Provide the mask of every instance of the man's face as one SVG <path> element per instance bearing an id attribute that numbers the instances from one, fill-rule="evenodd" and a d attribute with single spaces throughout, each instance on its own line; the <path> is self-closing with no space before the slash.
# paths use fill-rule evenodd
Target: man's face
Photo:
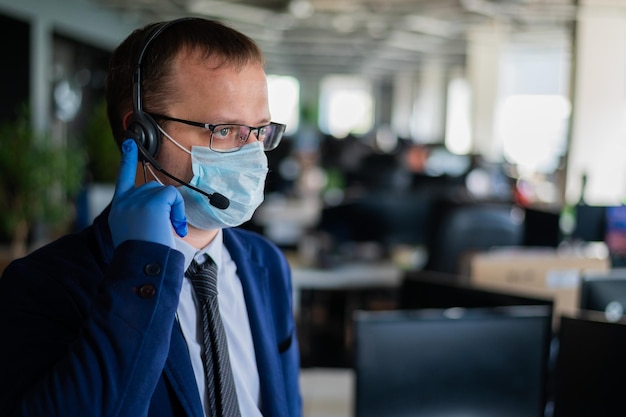
<path id="1" fill-rule="evenodd" d="M 265 125 L 270 122 L 266 76 L 261 65 L 256 63 L 250 64 L 239 71 L 228 65 L 216 67 L 216 58 L 206 61 L 194 54 L 182 54 L 173 62 L 173 90 L 175 94 L 170 100 L 166 116 L 205 123 L 216 124 L 232 123 L 248 125 L 254 127 Z M 191 168 L 190 155 L 179 148 L 166 138 L 164 138 L 157 158 L 163 167 L 177 177 L 189 181 L 193 176 Z M 175 122 L 170 122 L 165 125 L 165 131 L 182 146 L 189 150 L 194 146 L 209 146 L 211 132 L 206 129 Z M 250 135 L 249 141 L 255 140 L 255 135 Z M 164 178 L 160 179 L 166 183 L 172 183 Z"/>

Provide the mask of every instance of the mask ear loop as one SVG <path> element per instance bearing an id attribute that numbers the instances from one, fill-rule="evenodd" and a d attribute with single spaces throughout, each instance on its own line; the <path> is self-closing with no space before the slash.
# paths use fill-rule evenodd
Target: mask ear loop
<path id="1" fill-rule="evenodd" d="M 146 183 L 148 182 L 147 178 L 146 161 L 142 161 L 143 173 L 144 179 L 144 183 Z"/>
<path id="2" fill-rule="evenodd" d="M 191 155 L 192 153 L 180 144 L 175 140 L 166 132 L 162 129 L 162 127 L 157 125 L 158 130 L 174 144 L 182 150 L 188 154 Z"/>
<path id="3" fill-rule="evenodd" d="M 150 173 L 156 182 L 157 182 L 161 185 L 164 185 L 162 181 L 158 178 L 153 170 L 150 165 L 147 165 L 147 169 Z M 145 176 L 145 172 L 144 170 L 144 174 Z"/>
<path id="4" fill-rule="evenodd" d="M 147 175 L 148 170 L 152 176 L 159 184 L 164 185 L 160 179 L 156 175 L 149 164 L 147 164 L 145 160 L 142 161 L 144 181 L 146 183 L 148 182 Z M 182 150 L 191 155 L 191 152 L 183 147 L 183 146 L 176 141 L 168 134 L 160 127 L 162 126 L 157 125 L 158 130 L 173 143 Z"/>

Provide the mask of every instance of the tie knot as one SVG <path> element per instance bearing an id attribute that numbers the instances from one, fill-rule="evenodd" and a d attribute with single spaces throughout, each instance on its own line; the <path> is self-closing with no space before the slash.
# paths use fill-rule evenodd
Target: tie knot
<path id="1" fill-rule="evenodd" d="M 217 296 L 217 266 L 213 260 L 209 257 L 204 263 L 198 264 L 195 259 L 192 262 L 185 274 L 191 281 L 197 296 L 201 302 L 205 302 L 210 297 Z"/>

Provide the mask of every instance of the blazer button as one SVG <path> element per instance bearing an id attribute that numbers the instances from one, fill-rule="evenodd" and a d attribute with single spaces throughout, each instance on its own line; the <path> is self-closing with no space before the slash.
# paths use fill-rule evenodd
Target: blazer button
<path id="1" fill-rule="evenodd" d="M 144 267 L 144 271 L 147 275 L 151 276 L 155 276 L 157 275 L 161 272 L 161 268 L 160 265 L 155 263 L 150 263 L 152 264 L 148 264 Z"/>
<path id="2" fill-rule="evenodd" d="M 151 298 L 156 294 L 156 289 L 154 285 L 148 284 L 146 284 L 139 287 L 138 292 L 139 296 L 144 299 Z"/>

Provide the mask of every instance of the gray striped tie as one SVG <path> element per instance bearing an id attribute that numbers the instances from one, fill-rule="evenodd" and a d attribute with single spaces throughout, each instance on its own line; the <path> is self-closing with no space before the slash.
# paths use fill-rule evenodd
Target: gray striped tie
<path id="1" fill-rule="evenodd" d="M 201 306 L 201 312 L 203 340 L 203 358 L 208 393 L 210 417 L 236 417 L 240 415 L 236 391 L 229 359 L 227 341 L 218 307 L 217 288 L 217 267 L 212 259 L 209 259 L 200 266 L 194 259 L 185 275 L 190 279 Z"/>

